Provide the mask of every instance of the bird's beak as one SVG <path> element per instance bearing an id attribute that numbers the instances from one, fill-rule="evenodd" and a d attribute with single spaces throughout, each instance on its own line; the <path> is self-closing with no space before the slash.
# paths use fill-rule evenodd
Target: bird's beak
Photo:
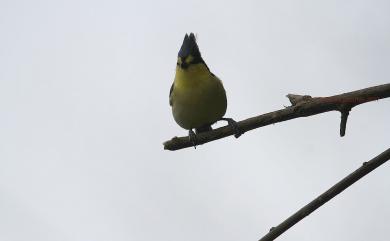
<path id="1" fill-rule="evenodd" d="M 180 66 L 182 69 L 186 69 L 188 66 L 189 65 L 185 62 L 182 62 L 180 65 Z"/>

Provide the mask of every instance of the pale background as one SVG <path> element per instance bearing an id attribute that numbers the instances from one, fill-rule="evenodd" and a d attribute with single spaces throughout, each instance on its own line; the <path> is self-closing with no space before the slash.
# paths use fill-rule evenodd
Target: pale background
<path id="1" fill-rule="evenodd" d="M 238 120 L 282 108 L 289 104 L 285 95 L 291 93 L 327 96 L 390 82 L 390 1 L 344 1 L 158 1 L 22 1 L 0 0 L 0 241 L 182 241 L 253 241 L 366 161 L 388 148 L 390 143 L 390 99 L 360 105 L 351 112 L 345 137 L 339 138 L 339 113 L 328 113 L 269 126 L 247 133 L 237 140 L 231 137 L 202 146 L 175 152 L 163 151 L 162 142 L 174 136 L 187 134 L 173 120 L 168 103 L 169 88 L 173 79 L 177 53 L 186 32 L 195 31 L 204 58 L 212 71 L 224 81 L 229 103 L 227 115 Z M 371 240 L 388 241 L 390 225 L 390 165 L 385 164 L 282 235 L 279 240 Z"/>

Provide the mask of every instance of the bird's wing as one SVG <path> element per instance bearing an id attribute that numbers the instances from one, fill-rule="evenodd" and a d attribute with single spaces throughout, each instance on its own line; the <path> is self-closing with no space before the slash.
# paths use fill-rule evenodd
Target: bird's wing
<path id="1" fill-rule="evenodd" d="M 170 89 L 169 98 L 169 103 L 171 107 L 172 105 L 172 93 L 174 88 L 174 84 L 173 82 Z"/>

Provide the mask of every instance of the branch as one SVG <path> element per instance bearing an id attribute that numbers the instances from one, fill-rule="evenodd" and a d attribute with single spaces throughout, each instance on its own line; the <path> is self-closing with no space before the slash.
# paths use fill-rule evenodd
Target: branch
<path id="1" fill-rule="evenodd" d="M 351 109 L 357 105 L 372 101 L 390 97 L 390 84 L 385 84 L 376 86 L 355 91 L 328 97 L 313 97 L 306 95 L 303 96 L 291 94 L 287 95 L 292 105 L 282 109 L 264 114 L 237 122 L 238 126 L 243 133 L 257 128 L 301 117 L 305 117 L 331 111 L 339 111 L 341 114 L 340 135 L 344 137 L 348 115 Z M 228 126 L 224 126 L 208 132 L 197 134 L 197 145 L 199 145 L 235 134 L 234 131 Z M 193 146 L 187 135 L 183 137 L 175 137 L 170 140 L 163 143 L 164 149 L 171 150 L 176 150 Z"/>
<path id="2" fill-rule="evenodd" d="M 288 218 L 276 227 L 271 228 L 268 234 L 267 234 L 258 241 L 267 241 L 275 239 L 291 227 L 310 214 L 318 208 L 346 189 L 360 179 L 390 159 L 390 148 L 385 151 L 379 155 L 367 162 L 364 162 L 362 166 L 337 183 L 325 192 L 309 203 L 294 214 Z"/>

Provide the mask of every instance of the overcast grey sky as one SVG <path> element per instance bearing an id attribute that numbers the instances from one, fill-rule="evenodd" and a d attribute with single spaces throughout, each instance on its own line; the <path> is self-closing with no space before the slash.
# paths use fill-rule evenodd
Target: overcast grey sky
<path id="1" fill-rule="evenodd" d="M 9 241 L 182 241 L 253 241 L 366 161 L 388 148 L 390 143 L 390 100 L 383 100 L 358 106 L 351 112 L 345 137 L 339 138 L 339 113 L 328 113 L 303 119 L 298 119 L 248 132 L 238 139 L 227 138 L 193 149 L 171 152 L 163 150 L 162 142 L 176 135 L 187 134 L 173 120 L 168 102 L 169 89 L 173 80 L 177 53 L 186 32 L 197 32 L 200 49 L 211 70 L 223 80 L 228 96 L 228 116 L 239 120 L 281 108 L 289 103 L 285 94 L 292 93 L 326 96 L 390 82 L 390 2 L 385 0 L 269 1 L 91 1 L 38 1 L 0 0 L 0 240 Z M 390 165 L 385 164 L 282 235 L 279 240 L 349 240 L 360 241 L 371 240 L 388 241 L 390 225 Z"/>

